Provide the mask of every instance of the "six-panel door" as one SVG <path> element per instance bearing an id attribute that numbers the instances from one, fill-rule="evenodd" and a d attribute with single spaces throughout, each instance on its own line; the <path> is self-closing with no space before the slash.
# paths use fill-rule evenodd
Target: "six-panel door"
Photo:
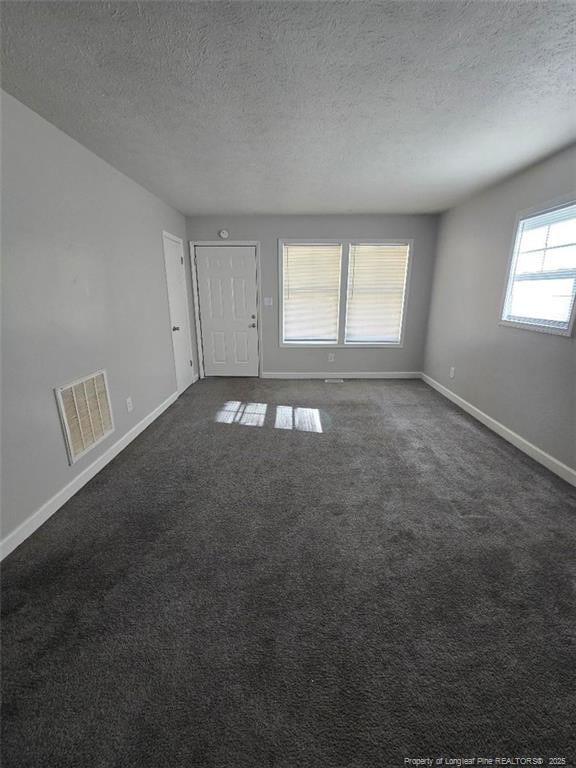
<path id="1" fill-rule="evenodd" d="M 190 318 L 187 295 L 186 278 L 184 263 L 184 245 L 182 240 L 164 231 L 163 239 L 170 317 L 170 332 L 172 337 L 178 393 L 182 392 L 194 381 L 194 370 L 192 366 L 192 357 L 190 327 Z"/>
<path id="2" fill-rule="evenodd" d="M 256 261 L 256 250 L 254 246 L 196 246 L 195 250 L 201 331 L 205 376 L 258 376 L 257 280 Z"/>

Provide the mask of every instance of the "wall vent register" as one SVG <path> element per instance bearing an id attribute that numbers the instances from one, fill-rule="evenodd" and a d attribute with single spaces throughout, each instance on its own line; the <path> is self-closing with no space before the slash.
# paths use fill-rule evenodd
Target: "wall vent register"
<path id="1" fill-rule="evenodd" d="M 106 372 L 101 370 L 55 390 L 57 402 L 65 439 L 69 463 L 74 463 L 114 431 L 113 417 L 110 402 Z"/>

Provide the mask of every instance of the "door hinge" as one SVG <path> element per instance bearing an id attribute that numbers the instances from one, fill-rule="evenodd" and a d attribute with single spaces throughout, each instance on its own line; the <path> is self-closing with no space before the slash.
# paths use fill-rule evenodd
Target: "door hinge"
<path id="1" fill-rule="evenodd" d="M 181 263 L 183 266 L 184 262 L 184 258 L 182 257 L 181 257 Z"/>
<path id="2" fill-rule="evenodd" d="M 190 366 L 193 367 L 193 362 L 192 360 L 188 361 L 190 362 Z"/>

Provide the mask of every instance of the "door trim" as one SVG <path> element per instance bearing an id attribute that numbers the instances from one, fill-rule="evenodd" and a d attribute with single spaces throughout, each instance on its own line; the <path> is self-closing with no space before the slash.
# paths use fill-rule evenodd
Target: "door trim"
<path id="1" fill-rule="evenodd" d="M 174 365 L 174 369 L 176 380 L 176 388 L 179 395 L 198 379 L 193 362 L 193 350 L 191 326 L 190 303 L 185 261 L 186 257 L 184 240 L 163 229 L 162 234 L 162 239 L 164 266 L 164 270 L 166 281 L 166 292 L 168 304 L 168 313 L 169 321 L 171 320 L 170 299 L 170 292 L 168 284 L 168 278 L 166 260 L 165 240 L 170 240 L 182 247 L 184 279 L 184 288 L 186 316 L 186 329 L 188 341 L 188 347 L 190 358 L 192 374 L 190 384 L 182 389 L 178 388 L 178 379 L 176 358 L 171 333 L 171 342 L 173 354 Z"/>
<path id="2" fill-rule="evenodd" d="M 196 262 L 196 247 L 223 247 L 228 246 L 237 247 L 246 246 L 255 248 L 256 266 L 256 303 L 258 330 L 258 378 L 262 378 L 263 364 L 262 319 L 262 311 L 263 303 L 261 298 L 262 294 L 261 279 L 261 254 L 259 241 L 219 240 L 199 241 L 189 241 L 190 251 L 190 265 L 191 269 L 197 350 L 199 373 L 201 379 L 205 378 L 204 361 L 202 342 L 202 335 Z"/>

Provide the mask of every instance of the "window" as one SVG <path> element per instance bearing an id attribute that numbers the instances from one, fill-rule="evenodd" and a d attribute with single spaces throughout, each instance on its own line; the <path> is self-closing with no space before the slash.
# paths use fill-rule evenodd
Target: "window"
<path id="1" fill-rule="evenodd" d="M 520 220 L 518 227 L 502 316 L 502 322 L 566 335 L 570 334 L 573 320 L 576 290 L 576 203 Z"/>
<path id="2" fill-rule="evenodd" d="M 388 245 L 351 244 L 349 255 L 346 323 L 345 338 L 346 343 L 399 343 L 401 330 L 408 257 L 408 248 L 406 244 Z"/>
<path id="3" fill-rule="evenodd" d="M 283 250 L 283 338 L 284 342 L 336 343 L 338 339 L 341 262 L 342 246 L 338 244 L 285 244 Z"/>
<path id="4" fill-rule="evenodd" d="M 386 345 L 399 346 L 401 342 L 409 256 L 409 242 L 373 243 L 343 241 L 334 243 L 281 242 L 282 318 L 281 342 L 285 344 L 308 345 L 363 346 Z"/>

